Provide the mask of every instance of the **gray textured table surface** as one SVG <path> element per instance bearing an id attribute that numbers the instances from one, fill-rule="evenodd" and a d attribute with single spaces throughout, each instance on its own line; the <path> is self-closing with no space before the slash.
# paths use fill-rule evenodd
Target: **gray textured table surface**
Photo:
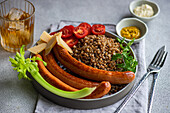
<path id="1" fill-rule="evenodd" d="M 128 9 L 128 5 L 132 0 L 89 0 L 35 0 L 31 0 L 35 6 L 36 10 L 35 17 L 36 15 L 34 42 L 38 40 L 43 30 L 52 23 L 56 23 L 63 19 L 66 20 L 72 20 L 92 22 L 96 22 L 111 23 L 115 24 L 119 22 L 123 18 L 132 16 L 131 15 Z M 37 93 L 30 82 L 25 80 L 18 81 L 17 77 L 17 72 L 13 71 L 8 60 L 9 56 L 13 57 L 15 53 L 11 53 L 4 51 L 0 45 L 0 106 L 0 113 L 33 113 L 36 103 Z M 146 64 L 148 65 L 152 58 L 155 51 L 163 45 L 166 45 L 167 50 L 170 51 L 170 20 L 169 22 L 170 14 L 169 12 L 170 8 L 170 0 L 153 0 L 159 4 L 161 11 L 158 17 L 152 21 L 148 23 L 149 31 L 146 37 Z M 170 68 L 170 60 L 168 59 L 164 67 L 161 72 L 157 83 L 153 106 L 152 113 L 168 113 L 170 110 L 169 101 L 170 103 L 170 73 L 168 72 Z M 153 77 L 150 77 L 150 83 Z"/>

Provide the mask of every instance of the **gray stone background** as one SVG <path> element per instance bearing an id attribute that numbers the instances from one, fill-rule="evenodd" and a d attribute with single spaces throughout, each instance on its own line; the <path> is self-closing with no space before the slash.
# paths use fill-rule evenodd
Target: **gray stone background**
<path id="1" fill-rule="evenodd" d="M 119 22 L 123 18 L 132 16 L 128 9 L 129 3 L 133 0 L 30 0 L 34 5 L 36 9 L 35 17 L 35 25 L 34 44 L 38 40 L 42 32 L 52 23 L 56 23 L 63 19 L 66 20 L 84 21 L 91 22 L 95 22 L 110 23 L 115 24 Z M 13 57 L 15 53 L 6 52 L 0 45 L 0 113 L 32 113 L 35 108 L 37 96 L 37 93 L 32 85 L 30 81 L 24 80 L 18 80 L 17 76 L 17 72 L 13 71 L 10 63 L 8 60 L 8 56 Z M 168 52 L 170 49 L 170 20 L 169 22 L 170 14 L 170 0 L 154 0 L 160 7 L 160 13 L 158 17 L 152 21 L 148 23 L 149 31 L 146 37 L 146 48 L 145 46 L 146 54 L 146 64 L 148 65 L 156 51 L 158 49 L 165 44 Z M 169 57 L 165 65 L 161 72 L 157 83 L 153 106 L 152 113 L 168 113 L 170 110 L 169 101 L 170 103 L 170 73 L 168 72 L 170 69 L 170 62 Z M 153 77 L 149 77 L 149 85 L 151 82 Z"/>

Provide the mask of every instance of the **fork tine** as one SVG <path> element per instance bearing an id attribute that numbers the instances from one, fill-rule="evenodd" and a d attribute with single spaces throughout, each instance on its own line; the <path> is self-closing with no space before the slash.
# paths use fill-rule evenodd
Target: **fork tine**
<path id="1" fill-rule="evenodd" d="M 161 51 L 159 56 L 158 57 L 157 61 L 156 61 L 155 65 L 159 65 L 161 62 L 165 53 L 165 51 Z"/>
<path id="2" fill-rule="evenodd" d="M 151 62 L 150 64 L 154 64 L 156 62 L 158 55 L 159 57 L 160 51 L 160 50 L 158 50 Z"/>
<path id="3" fill-rule="evenodd" d="M 158 50 L 150 64 L 151 66 L 151 64 L 155 64 L 157 60 L 159 55 L 160 55 L 160 52 L 165 50 L 165 46 L 162 47 Z"/>
<path id="4" fill-rule="evenodd" d="M 163 59 L 163 60 L 160 65 L 161 68 L 164 64 L 166 59 L 166 58 L 168 54 L 168 53 L 167 51 Z"/>

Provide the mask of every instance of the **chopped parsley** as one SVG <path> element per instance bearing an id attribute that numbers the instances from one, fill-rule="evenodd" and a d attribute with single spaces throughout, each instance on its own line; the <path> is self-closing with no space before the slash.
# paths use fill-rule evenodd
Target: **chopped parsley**
<path id="1" fill-rule="evenodd" d="M 119 64 L 115 64 L 119 67 L 117 68 L 122 68 L 124 72 L 125 71 L 130 71 L 135 72 L 136 71 L 136 67 L 138 64 L 137 60 L 134 58 L 133 57 L 131 54 L 130 50 L 130 46 L 133 44 L 134 40 L 134 39 L 128 43 L 127 44 L 126 46 L 123 46 L 123 43 L 125 39 L 124 37 L 123 40 L 122 40 L 118 38 L 117 39 L 120 44 L 120 46 L 123 51 L 121 54 L 118 53 L 112 56 L 112 60 L 122 59 L 123 61 L 123 63 Z"/>

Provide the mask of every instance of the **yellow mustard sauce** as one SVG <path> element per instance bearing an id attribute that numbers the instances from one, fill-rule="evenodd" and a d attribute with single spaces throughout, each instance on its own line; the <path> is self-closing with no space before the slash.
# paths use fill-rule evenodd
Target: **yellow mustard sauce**
<path id="1" fill-rule="evenodd" d="M 141 34 L 140 31 L 137 27 L 133 26 L 128 26 L 130 27 L 126 27 L 122 28 L 121 32 L 121 36 L 127 38 L 127 39 L 131 39 L 135 38 L 136 39 L 140 38 Z"/>

